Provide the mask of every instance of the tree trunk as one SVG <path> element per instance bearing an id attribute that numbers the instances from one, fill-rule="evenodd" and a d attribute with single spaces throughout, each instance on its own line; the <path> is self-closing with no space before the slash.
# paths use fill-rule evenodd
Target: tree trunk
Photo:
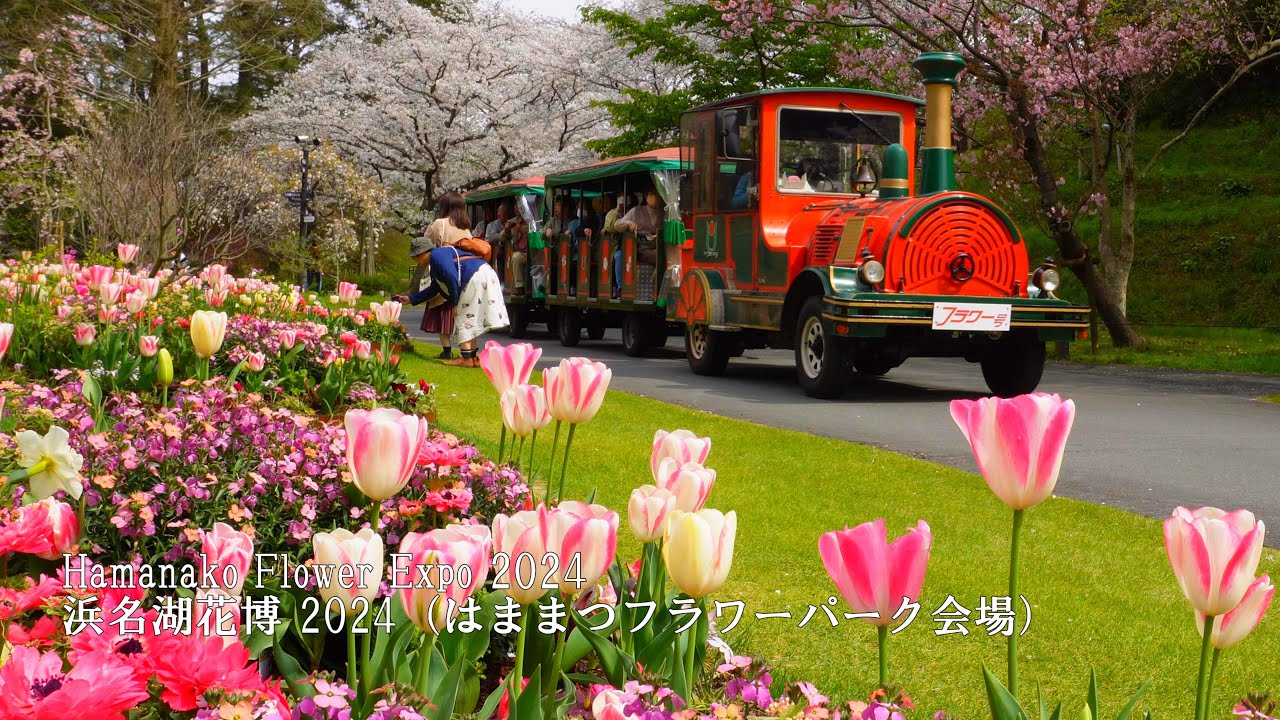
<path id="1" fill-rule="evenodd" d="M 176 101 L 179 90 L 179 56 L 181 37 L 181 24 L 179 18 L 181 13 L 180 0 L 158 0 L 152 75 L 153 102 L 162 107 L 169 107 Z"/>
<path id="2" fill-rule="evenodd" d="M 1021 139 L 1021 152 L 1031 171 L 1041 198 L 1041 206 L 1048 219 L 1051 234 L 1060 251 L 1059 265 L 1071 269 L 1084 286 L 1092 304 L 1107 327 L 1115 347 L 1141 346 L 1143 342 L 1128 323 L 1123 310 L 1116 302 L 1107 284 L 1090 260 L 1087 249 L 1076 232 L 1062 204 L 1056 179 L 1050 168 L 1036 120 L 1025 91 L 1018 81 L 1009 86 L 1010 96 L 1014 103 L 1014 115 L 1011 119 Z"/>
<path id="3" fill-rule="evenodd" d="M 1136 114 L 1131 112 L 1126 114 L 1121 126 L 1118 159 L 1121 172 L 1121 197 L 1119 242 L 1114 257 L 1108 262 L 1105 258 L 1103 267 L 1109 285 L 1121 311 L 1127 314 L 1127 287 L 1134 261 L 1136 240 L 1135 227 L 1137 184 L 1137 171 L 1134 147 L 1136 140 Z"/>

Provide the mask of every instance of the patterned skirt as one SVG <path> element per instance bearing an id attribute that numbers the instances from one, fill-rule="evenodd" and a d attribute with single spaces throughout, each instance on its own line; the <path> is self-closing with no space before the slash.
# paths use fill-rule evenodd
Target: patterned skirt
<path id="1" fill-rule="evenodd" d="M 495 272 L 489 265 L 485 264 L 477 270 L 461 293 L 456 311 L 453 338 L 454 343 L 459 344 L 474 340 L 490 330 L 506 327 L 510 324 L 499 280 Z"/>

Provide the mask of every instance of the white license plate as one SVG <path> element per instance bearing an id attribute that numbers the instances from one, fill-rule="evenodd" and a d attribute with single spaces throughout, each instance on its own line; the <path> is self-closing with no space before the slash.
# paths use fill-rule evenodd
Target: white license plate
<path id="1" fill-rule="evenodd" d="M 932 328 L 936 330 L 961 331 L 994 331 L 1001 332 L 1009 330 L 1012 313 L 1011 305 L 1004 304 L 935 302 L 933 308 Z"/>

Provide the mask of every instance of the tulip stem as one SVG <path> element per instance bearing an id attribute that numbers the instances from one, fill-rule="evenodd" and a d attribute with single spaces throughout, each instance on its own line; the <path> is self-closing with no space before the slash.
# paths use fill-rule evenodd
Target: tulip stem
<path id="1" fill-rule="evenodd" d="M 888 667 L 887 644 L 889 632 L 889 626 L 877 626 L 878 634 L 879 660 L 879 680 L 880 688 L 884 689 L 887 688 L 887 675 Z"/>
<path id="2" fill-rule="evenodd" d="M 525 437 L 520 435 L 520 442 L 515 454 L 515 468 L 519 473 L 523 458 L 523 452 L 525 441 Z"/>
<path id="3" fill-rule="evenodd" d="M 1023 522 L 1024 510 L 1015 509 L 1013 515 L 1013 530 L 1011 546 L 1009 585 L 1010 600 L 1012 605 L 1016 606 L 1019 597 L 1018 592 L 1018 574 L 1021 543 L 1021 531 Z M 1008 637 L 1008 688 L 1010 695 L 1016 699 L 1018 690 L 1017 657 L 1017 641 L 1018 635 L 1016 629 Z"/>
<path id="4" fill-rule="evenodd" d="M 497 460 L 501 464 L 504 455 L 506 439 L 506 432 L 507 430 L 505 421 L 501 424 L 500 447 Z"/>
<path id="5" fill-rule="evenodd" d="M 1204 718 L 1208 720 L 1211 714 L 1213 689 L 1216 676 L 1216 671 L 1221 652 L 1222 651 L 1216 648 L 1213 650 L 1207 685 L 1206 683 Z"/>
<path id="6" fill-rule="evenodd" d="M 562 463 L 562 468 L 556 498 L 558 503 L 561 500 L 563 491 L 570 450 L 576 427 L 576 423 L 571 423 L 566 442 L 566 446 Z"/>
<path id="7" fill-rule="evenodd" d="M 558 446 L 558 439 L 560 432 L 562 421 L 557 420 L 555 432 L 553 438 L 553 445 L 551 455 L 550 463 L 547 476 L 547 498 L 549 499 L 551 491 L 551 485 L 554 474 L 554 467 L 556 450 Z"/>
<path id="8" fill-rule="evenodd" d="M 530 450 L 528 464 L 528 474 L 532 476 L 534 469 L 535 469 L 534 460 L 536 445 L 537 430 L 535 429 L 533 432 L 530 443 Z M 530 483 L 532 483 L 532 477 L 530 477 Z"/>
<path id="9" fill-rule="evenodd" d="M 372 636 L 375 631 L 376 627 L 373 623 L 372 615 L 370 615 L 367 630 L 363 635 L 361 639 L 361 659 L 362 663 L 361 668 L 363 672 L 361 679 L 362 684 L 365 694 L 371 692 L 373 684 L 373 670 L 371 666 L 371 658 Z"/>
<path id="10" fill-rule="evenodd" d="M 1216 663 L 1216 652 L 1211 652 L 1213 649 L 1211 644 L 1214 630 L 1215 616 L 1205 616 L 1200 663 L 1198 676 L 1196 710 L 1195 715 L 1195 720 L 1201 720 L 1208 715 L 1209 698 L 1208 697 L 1211 692 L 1211 655 L 1212 662 Z"/>
<path id="11" fill-rule="evenodd" d="M 358 692 L 360 687 L 358 680 L 358 664 L 356 646 L 356 640 L 354 630 L 354 624 L 348 627 L 347 636 L 348 668 L 348 679 L 347 683 L 349 687 Z"/>
<path id="12" fill-rule="evenodd" d="M 515 665 L 510 676 L 511 686 L 509 693 L 510 700 L 509 705 L 513 715 L 520 692 L 523 678 L 523 663 L 525 647 L 525 640 L 531 618 L 532 605 L 524 605 L 522 611 L 521 626 L 517 638 Z"/>
<path id="13" fill-rule="evenodd" d="M 685 700 L 687 705 L 692 705 L 694 684 L 697 674 L 695 667 L 696 643 L 696 623 L 687 630 L 686 666 L 687 690 L 688 696 Z"/>
<path id="14" fill-rule="evenodd" d="M 382 502 L 376 499 L 372 500 L 371 517 L 371 528 L 376 534 L 378 531 L 378 526 L 380 518 L 380 513 Z"/>

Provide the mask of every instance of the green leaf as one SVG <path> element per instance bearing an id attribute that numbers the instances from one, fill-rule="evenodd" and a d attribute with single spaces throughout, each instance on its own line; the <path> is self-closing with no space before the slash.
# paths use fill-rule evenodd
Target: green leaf
<path id="1" fill-rule="evenodd" d="M 984 665 L 983 672 L 988 698 L 993 720 L 1026 720 L 1026 716 L 1016 699 L 1009 692 L 995 675 Z"/>
<path id="2" fill-rule="evenodd" d="M 1143 695 L 1150 685 L 1150 680 L 1144 682 L 1129 700 L 1124 708 L 1117 717 L 1117 720 L 1128 720 L 1141 696 Z M 1151 714 L 1146 712 L 1146 718 L 1149 720 Z"/>
<path id="3" fill-rule="evenodd" d="M 308 676 L 296 659 L 277 644 L 272 651 L 275 662 L 285 680 L 293 694 L 302 697 L 311 697 L 315 695 L 315 689 L 310 683 L 302 682 Z"/>
<path id="4" fill-rule="evenodd" d="M 1090 678 L 1086 703 L 1092 715 L 1093 720 L 1102 720 L 1099 711 L 1098 691 L 1096 677 L 1096 673 L 1091 666 L 1090 673 Z"/>
<path id="5" fill-rule="evenodd" d="M 543 715 L 541 704 L 541 677 L 535 673 L 529 678 L 529 683 L 521 693 L 515 704 L 511 717 L 521 720 L 542 720 Z"/>
<path id="6" fill-rule="evenodd" d="M 450 720 L 453 714 L 463 670 L 467 663 L 459 662 L 448 671 L 437 686 L 437 691 L 430 694 L 433 703 L 436 707 L 429 715 L 434 720 Z"/>
<path id="7" fill-rule="evenodd" d="M 608 640 L 606 636 L 591 630 L 586 624 L 576 609 L 569 608 L 577 624 L 575 631 L 582 635 L 596 653 L 609 684 L 620 688 L 631 674 L 631 670 L 634 666 L 634 661 Z"/>
<path id="8" fill-rule="evenodd" d="M 495 712 L 499 704 L 504 693 L 508 688 L 508 680 L 504 680 L 486 699 L 481 709 L 475 715 L 480 720 L 488 720 Z"/>

